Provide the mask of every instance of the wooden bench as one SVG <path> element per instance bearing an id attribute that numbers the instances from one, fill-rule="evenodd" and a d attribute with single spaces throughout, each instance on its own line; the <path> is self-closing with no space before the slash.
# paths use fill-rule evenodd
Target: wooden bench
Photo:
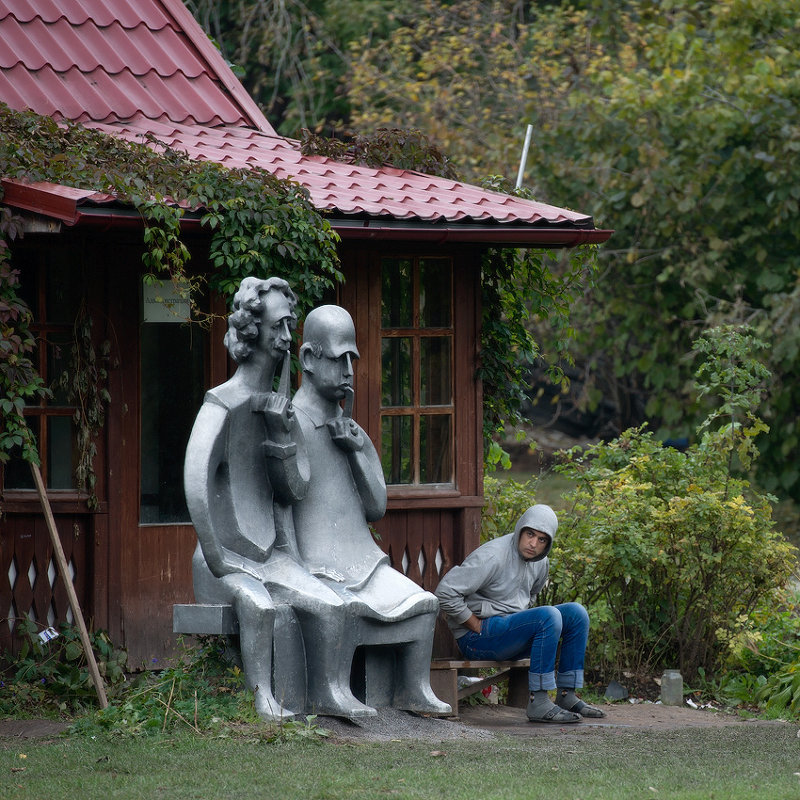
<path id="1" fill-rule="evenodd" d="M 455 717 L 458 713 L 458 701 L 474 694 L 502 680 L 509 680 L 507 704 L 514 707 L 526 708 L 529 700 L 528 672 L 530 661 L 526 659 L 509 661 L 439 659 L 434 659 L 431 664 L 431 686 L 437 697 L 451 705 Z M 458 670 L 492 670 L 491 674 L 462 688 L 458 687 Z"/>

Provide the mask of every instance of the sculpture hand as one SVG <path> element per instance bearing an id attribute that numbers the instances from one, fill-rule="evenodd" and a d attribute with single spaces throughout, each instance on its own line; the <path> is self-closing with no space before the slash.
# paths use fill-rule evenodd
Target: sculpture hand
<path id="1" fill-rule="evenodd" d="M 364 445 L 364 440 L 363 435 L 358 425 L 352 419 L 345 417 L 331 419 L 326 423 L 331 437 L 335 444 L 341 449 L 346 452 L 358 452 L 362 450 Z"/>
<path id="2" fill-rule="evenodd" d="M 271 433 L 279 431 L 287 432 L 291 431 L 294 417 L 294 411 L 289 398 L 283 394 L 274 392 L 270 392 L 266 398 L 263 411 L 266 421 L 268 429 Z"/>

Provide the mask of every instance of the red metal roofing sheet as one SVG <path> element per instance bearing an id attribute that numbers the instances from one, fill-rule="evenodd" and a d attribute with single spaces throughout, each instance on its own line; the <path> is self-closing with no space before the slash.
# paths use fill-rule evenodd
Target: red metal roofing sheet
<path id="1" fill-rule="evenodd" d="M 202 124 L 252 124 L 273 131 L 255 106 L 195 22 L 191 30 L 184 31 L 181 24 L 193 22 L 179 0 L 0 0 L 0 98 L 14 108 L 80 121 L 126 119 L 138 114 L 154 119 L 166 118 L 179 122 L 196 122 Z"/>
<path id="2" fill-rule="evenodd" d="M 4 0 L 0 6 L 0 17 L 9 14 L 24 22 L 29 22 L 38 17 L 49 24 L 65 17 L 71 24 L 80 25 L 90 21 L 98 27 L 108 26 L 117 21 L 124 27 L 132 27 L 142 21 L 150 28 L 156 30 L 173 25 L 171 18 L 162 10 L 162 4 L 148 0 L 78 0 Z"/>
<path id="3" fill-rule="evenodd" d="M 185 45 L 178 33 L 167 27 L 156 38 L 143 22 L 126 30 L 116 21 L 106 29 L 99 29 L 94 24 L 72 25 L 64 17 L 51 24 L 45 24 L 39 17 L 24 26 L 11 16 L 0 19 L 0 41 L 14 41 L 14 48 L 0 48 L 0 67 L 8 69 L 20 63 L 34 72 L 48 65 L 56 72 L 63 72 L 75 67 L 87 74 L 100 67 L 113 75 L 126 69 L 139 76 L 153 70 L 165 77 L 180 72 L 190 78 L 198 78 L 205 70 L 204 65 L 192 53 L 182 54 L 179 62 L 175 56 Z"/>
<path id="4" fill-rule="evenodd" d="M 127 123 L 96 124 L 91 126 L 131 141 L 140 141 L 144 133 L 151 132 L 166 146 L 188 154 L 191 158 L 212 160 L 233 167 L 261 167 L 283 178 L 292 179 L 307 188 L 316 207 L 333 213 L 434 222 L 472 222 L 541 225 L 591 226 L 591 217 L 543 203 L 525 200 L 446 179 L 394 168 L 377 169 L 340 163 L 318 156 L 302 156 L 296 142 L 240 127 L 230 126 L 210 128 L 193 125 L 174 125 L 165 121 L 155 124 L 140 118 Z"/>

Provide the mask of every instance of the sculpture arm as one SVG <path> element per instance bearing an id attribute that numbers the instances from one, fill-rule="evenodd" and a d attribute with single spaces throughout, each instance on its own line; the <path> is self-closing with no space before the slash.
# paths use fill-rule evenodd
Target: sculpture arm
<path id="1" fill-rule="evenodd" d="M 303 434 L 288 397 L 281 393 L 271 392 L 253 396 L 251 403 L 251 410 L 263 413 L 267 431 L 267 437 L 263 445 L 268 476 L 276 499 L 281 504 L 290 505 L 303 499 L 306 494 L 310 477 L 310 466 L 306 451 Z"/>
<path id="2" fill-rule="evenodd" d="M 258 565 L 249 559 L 226 548 L 220 541 L 218 528 L 220 524 L 236 525 L 228 488 L 219 479 L 220 469 L 225 455 L 228 420 L 228 410 L 216 401 L 206 399 L 198 414 L 187 447 L 184 468 L 184 487 L 188 509 L 206 562 L 212 573 L 217 577 L 239 572 L 245 572 L 258 578 Z"/>
<path id="3" fill-rule="evenodd" d="M 373 522 L 382 518 L 386 512 L 387 494 L 381 463 L 374 446 L 364 430 L 353 420 L 345 415 L 328 421 L 327 426 L 333 441 L 346 455 L 353 479 L 359 493 L 367 522 Z"/>

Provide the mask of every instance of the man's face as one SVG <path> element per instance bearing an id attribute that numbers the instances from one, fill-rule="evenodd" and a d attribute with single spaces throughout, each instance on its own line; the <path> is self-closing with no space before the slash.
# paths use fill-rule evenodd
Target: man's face
<path id="1" fill-rule="evenodd" d="M 354 355 L 349 352 L 345 352 L 337 358 L 324 355 L 312 358 L 313 370 L 310 375 L 310 380 L 318 392 L 326 399 L 337 402 L 345 397 L 347 387 L 353 387 L 353 365 Z"/>
<path id="2" fill-rule="evenodd" d="M 260 346 L 273 357 L 282 358 L 291 346 L 292 337 L 291 330 L 292 314 L 288 299 L 281 291 L 272 289 L 263 298 L 264 305 L 259 340 Z"/>
<path id="3" fill-rule="evenodd" d="M 518 545 L 520 555 L 526 560 L 530 560 L 544 554 L 549 546 L 550 540 L 549 536 L 545 533 L 528 528 L 523 528 L 520 534 Z"/>

